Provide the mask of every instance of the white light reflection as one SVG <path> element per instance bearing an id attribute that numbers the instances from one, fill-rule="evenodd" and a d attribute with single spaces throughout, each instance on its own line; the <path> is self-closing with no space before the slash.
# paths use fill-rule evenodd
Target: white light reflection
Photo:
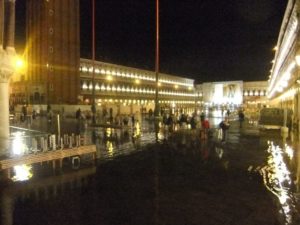
<path id="1" fill-rule="evenodd" d="M 113 131 L 112 128 L 107 128 L 106 130 L 106 134 L 108 139 L 106 143 L 106 147 L 108 151 L 108 156 L 111 157 L 114 155 L 114 149 L 113 144 L 111 140 Z"/>
<path id="2" fill-rule="evenodd" d="M 28 180 L 33 176 L 32 171 L 32 167 L 27 165 L 20 165 L 18 166 L 14 166 L 14 168 L 15 176 L 13 177 L 12 178 L 13 181 L 24 181 Z"/>
<path id="3" fill-rule="evenodd" d="M 291 192 L 292 184 L 291 173 L 288 168 L 284 159 L 286 153 L 290 159 L 293 157 L 291 153 L 292 149 L 286 144 L 283 150 L 279 146 L 275 146 L 272 141 L 268 141 L 269 146 L 267 151 L 270 154 L 268 158 L 267 165 L 263 167 L 260 171 L 263 177 L 266 188 L 274 194 L 278 198 L 281 205 L 282 212 L 284 217 L 285 217 L 285 221 L 287 225 L 292 223 L 292 215 L 296 210 L 294 197 L 292 191 Z"/>
<path id="4" fill-rule="evenodd" d="M 137 138 L 141 136 L 141 130 L 139 122 L 136 122 L 135 127 L 135 129 L 133 135 L 134 138 Z"/>

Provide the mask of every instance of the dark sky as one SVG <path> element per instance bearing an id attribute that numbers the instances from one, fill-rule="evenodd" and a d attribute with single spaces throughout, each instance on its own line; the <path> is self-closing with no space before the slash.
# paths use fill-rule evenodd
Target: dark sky
<path id="1" fill-rule="evenodd" d="M 276 44 L 287 0 L 160 0 L 160 71 L 166 73 L 182 76 L 194 79 L 198 82 L 211 81 L 243 80 L 247 81 L 258 80 L 266 80 L 269 74 L 274 53 L 272 49 Z M 96 4 L 96 59 L 107 62 L 150 70 L 154 70 L 155 60 L 155 0 L 95 0 Z M 91 58 L 91 0 L 80 0 L 81 11 L 81 58 Z M 23 7 L 22 0 L 18 0 L 20 11 Z M 22 29 L 16 33 L 22 34 Z"/>

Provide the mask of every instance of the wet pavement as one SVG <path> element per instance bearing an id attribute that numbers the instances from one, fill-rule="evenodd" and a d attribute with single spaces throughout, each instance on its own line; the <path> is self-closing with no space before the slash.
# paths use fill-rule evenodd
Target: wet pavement
<path id="1" fill-rule="evenodd" d="M 224 144 L 217 139 L 215 133 L 207 140 L 200 139 L 199 131 L 178 128 L 173 133 L 162 127 L 156 134 L 154 124 L 143 121 L 142 126 L 134 129 L 130 127 L 122 129 L 100 128 L 91 128 L 83 123 L 67 120 L 62 128 L 72 132 L 79 132 L 90 137 L 97 143 L 97 162 L 94 166 L 88 161 L 82 160 L 80 167 L 75 168 L 66 161 L 62 170 L 53 172 L 50 165 L 32 165 L 32 177 L 27 181 L 2 184 L 0 193 L 1 207 L 1 224 L 113 224 L 168 224 L 172 225 L 195 224 L 227 224 L 234 225 L 247 224 L 252 225 L 256 224 L 293 225 L 300 224 L 300 186 L 299 182 L 300 170 L 299 135 L 293 132 L 286 138 L 281 136 L 279 131 L 260 131 L 254 126 L 245 123 L 241 130 L 236 121 L 232 121 L 227 140 Z M 55 133 L 56 128 L 55 124 L 50 125 L 41 120 L 31 125 L 29 129 Z"/>

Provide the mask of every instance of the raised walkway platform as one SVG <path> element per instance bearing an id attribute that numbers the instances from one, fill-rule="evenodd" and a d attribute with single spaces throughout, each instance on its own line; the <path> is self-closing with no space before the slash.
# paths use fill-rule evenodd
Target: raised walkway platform
<path id="1" fill-rule="evenodd" d="M 69 149 L 56 150 L 52 151 L 42 152 L 34 154 L 25 155 L 12 158 L 8 158 L 6 159 L 0 160 L 0 171 L 3 170 L 7 170 L 8 174 L 7 174 L 9 178 L 10 176 L 10 171 L 9 169 L 15 166 L 22 165 L 30 165 L 30 164 L 47 162 L 51 161 L 53 163 L 53 167 L 55 170 L 56 160 L 59 160 L 60 164 L 60 167 L 62 167 L 62 160 L 65 158 L 79 156 L 87 154 L 92 154 L 93 156 L 93 160 L 95 160 L 96 156 L 96 146 L 94 145 L 87 145 Z"/>

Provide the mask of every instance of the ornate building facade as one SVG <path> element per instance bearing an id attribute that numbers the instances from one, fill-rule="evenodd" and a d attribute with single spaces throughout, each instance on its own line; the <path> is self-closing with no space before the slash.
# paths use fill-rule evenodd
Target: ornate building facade
<path id="1" fill-rule="evenodd" d="M 268 90 L 267 94 L 271 105 L 274 106 L 293 110 L 294 121 L 299 123 L 300 117 L 300 90 L 299 86 L 300 82 L 300 51 L 299 40 L 300 28 L 299 24 L 300 0 L 289 0 L 282 23 L 276 47 L 274 48 L 275 54 L 271 71 L 268 83 Z"/>

